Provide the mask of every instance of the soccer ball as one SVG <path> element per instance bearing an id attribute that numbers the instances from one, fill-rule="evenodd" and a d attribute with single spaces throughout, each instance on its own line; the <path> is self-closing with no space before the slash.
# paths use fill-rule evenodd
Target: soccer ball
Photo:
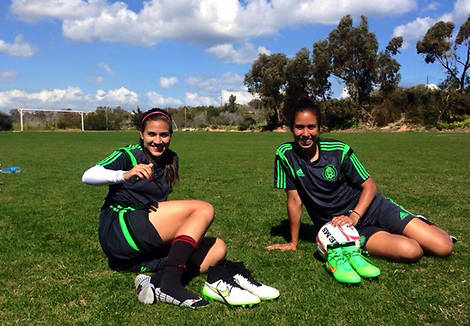
<path id="1" fill-rule="evenodd" d="M 330 221 L 321 227 L 316 237 L 317 246 L 317 250 L 322 257 L 326 259 L 328 255 L 327 251 L 327 247 L 329 244 L 336 243 L 350 242 L 354 241 L 356 243 L 356 247 L 359 248 L 360 246 L 360 237 L 357 230 L 352 226 L 343 225 L 341 226 L 334 226 Z"/>

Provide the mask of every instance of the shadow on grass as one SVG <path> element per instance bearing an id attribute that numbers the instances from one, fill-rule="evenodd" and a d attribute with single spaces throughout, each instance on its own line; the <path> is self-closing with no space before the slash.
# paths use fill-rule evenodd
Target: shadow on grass
<path id="1" fill-rule="evenodd" d="M 312 224 L 301 223 L 299 233 L 299 240 L 314 243 L 316 243 L 316 235 L 318 231 Z M 284 219 L 280 224 L 276 226 L 272 226 L 270 232 L 271 236 L 282 236 L 286 242 L 290 241 L 290 229 L 288 219 Z M 323 263 L 325 260 L 323 257 L 322 258 L 316 249 L 313 254 L 314 258 Z"/>
<path id="2" fill-rule="evenodd" d="M 316 242 L 316 234 L 318 230 L 312 225 L 310 224 L 301 223 L 300 227 L 299 236 L 299 240 L 306 241 L 314 243 Z M 284 219 L 280 224 L 276 226 L 272 226 L 270 232 L 271 236 L 282 236 L 286 242 L 290 241 L 290 231 L 288 219 Z"/>

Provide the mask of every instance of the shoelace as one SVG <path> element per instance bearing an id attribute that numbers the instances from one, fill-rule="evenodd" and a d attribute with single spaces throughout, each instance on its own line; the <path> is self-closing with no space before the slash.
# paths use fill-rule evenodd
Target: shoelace
<path id="1" fill-rule="evenodd" d="M 251 273 L 248 269 L 244 268 L 241 268 L 238 274 L 239 274 L 243 277 L 247 279 L 250 283 L 256 286 L 261 286 L 262 284 L 254 279 L 251 274 Z"/>
<path id="2" fill-rule="evenodd" d="M 337 263 L 337 265 L 343 264 L 347 262 L 347 260 L 345 256 L 342 252 L 338 250 L 339 251 L 333 251 L 332 249 L 332 251 L 328 253 L 328 256 L 335 260 Z"/>
<path id="3" fill-rule="evenodd" d="M 368 252 L 367 251 L 362 249 L 358 249 L 358 250 L 351 251 L 347 253 L 347 257 L 349 261 L 350 258 L 360 258 L 359 260 L 355 260 L 357 265 L 358 264 L 362 265 L 362 266 L 370 264 L 370 262 L 363 256 L 365 255 L 370 256 Z"/>

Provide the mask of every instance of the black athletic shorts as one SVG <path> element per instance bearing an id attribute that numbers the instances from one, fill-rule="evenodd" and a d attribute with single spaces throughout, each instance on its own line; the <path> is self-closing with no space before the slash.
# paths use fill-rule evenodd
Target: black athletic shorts
<path id="1" fill-rule="evenodd" d="M 100 243 L 102 248 L 109 260 L 109 265 L 112 269 L 123 272 L 150 272 L 156 270 L 161 264 L 167 255 L 169 248 L 169 244 L 163 242 L 159 234 L 149 220 L 149 214 L 147 209 L 137 209 L 130 207 L 125 207 L 118 205 L 109 205 L 102 208 L 100 216 L 99 231 L 98 229 Z"/>
<path id="2" fill-rule="evenodd" d="M 356 227 L 361 237 L 361 246 L 364 247 L 370 237 L 375 233 L 381 231 L 386 231 L 393 234 L 401 234 L 406 225 L 416 216 L 390 199 L 386 198 L 379 194 L 377 194 L 366 213 L 359 221 Z"/>

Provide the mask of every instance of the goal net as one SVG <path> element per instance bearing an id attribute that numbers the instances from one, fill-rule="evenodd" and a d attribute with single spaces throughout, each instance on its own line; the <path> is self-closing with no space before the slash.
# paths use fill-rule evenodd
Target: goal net
<path id="1" fill-rule="evenodd" d="M 21 131 L 28 130 L 79 130 L 84 131 L 84 111 L 70 110 L 48 110 L 40 109 L 18 108 L 18 117 L 20 129 Z"/>

